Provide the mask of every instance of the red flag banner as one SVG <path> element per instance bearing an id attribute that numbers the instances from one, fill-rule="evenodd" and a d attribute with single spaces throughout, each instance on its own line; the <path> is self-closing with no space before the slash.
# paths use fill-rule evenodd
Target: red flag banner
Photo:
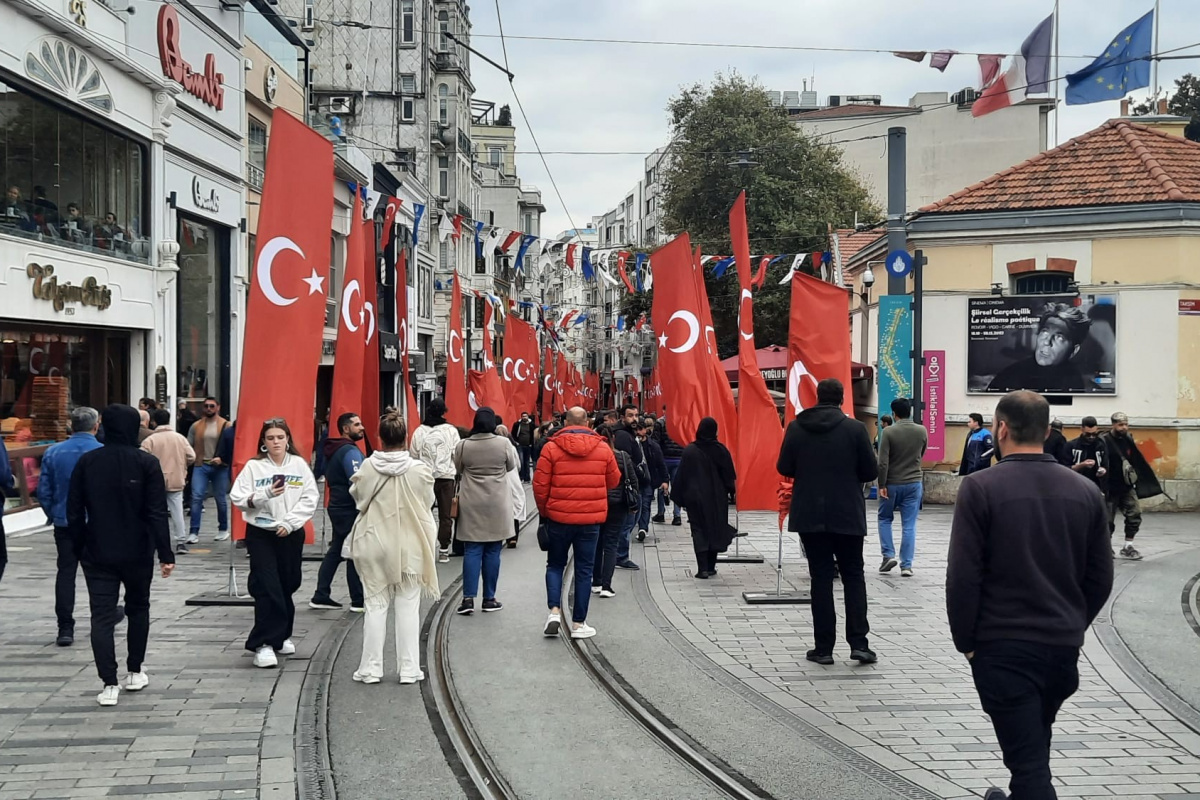
<path id="1" fill-rule="evenodd" d="M 801 273 L 796 273 L 792 279 L 789 334 L 787 401 L 788 419 L 801 411 L 816 405 L 816 384 L 826 378 L 838 378 L 845 388 L 843 409 L 848 416 L 853 416 L 853 401 L 851 389 L 851 357 L 848 330 L 848 294 L 845 289 Z"/>
<path id="2" fill-rule="evenodd" d="M 694 260 L 694 276 L 700 309 L 702 313 L 703 335 L 705 341 L 706 367 L 704 385 L 707 401 L 707 414 L 718 422 L 718 438 L 729 449 L 731 456 L 737 452 L 737 411 L 728 378 L 720 362 L 703 269 L 700 264 L 700 253 L 697 247 Z M 693 430 L 689 442 L 696 438 Z"/>
<path id="3" fill-rule="evenodd" d="M 386 251 L 393 235 L 395 223 L 395 219 L 403 201 L 393 197 L 386 197 L 387 202 L 384 215 L 382 232 L 380 239 L 380 250 Z"/>
<path id="4" fill-rule="evenodd" d="M 511 425 L 513 420 L 494 358 L 493 344 L 490 329 L 494 311 L 489 301 L 485 305 L 484 323 L 481 336 L 482 340 L 483 376 L 482 393 L 476 393 L 476 399 L 480 406 L 486 406 L 492 408 L 494 412 L 502 417 L 506 425 Z"/>
<path id="5" fill-rule="evenodd" d="M 336 435 L 338 418 L 346 412 L 362 416 L 363 378 L 365 363 L 367 333 L 376 324 L 374 308 L 369 306 L 365 287 L 366 224 L 362 220 L 359 194 L 356 190 L 351 219 L 351 228 L 347 242 L 346 266 L 341 295 L 338 304 L 338 325 L 332 384 L 329 429 L 331 435 Z"/>
<path id="6" fill-rule="evenodd" d="M 405 416 L 406 424 L 410 435 L 420 423 L 420 416 L 409 376 L 409 330 L 408 323 L 409 317 L 408 292 L 407 249 L 401 247 L 396 267 L 396 302 L 401 370 L 401 380 L 404 386 Z"/>
<path id="7" fill-rule="evenodd" d="M 232 473 L 236 476 L 250 459 L 256 456 L 261 421 L 282 415 L 289 422 L 297 451 L 307 458 L 313 451 L 313 429 L 310 405 L 314 400 L 318 367 L 321 356 L 330 256 L 329 228 L 333 215 L 332 183 L 334 163 L 332 143 L 281 109 L 275 110 L 268 149 L 254 265 L 247 303 L 243 358 Z M 233 514 L 233 537 L 244 539 L 245 527 L 241 514 Z M 312 525 L 306 527 L 306 541 L 312 542 Z M 286 331 L 286 346 L 280 346 L 280 331 Z"/>
<path id="8" fill-rule="evenodd" d="M 448 408 L 446 418 L 453 425 L 470 428 L 473 424 L 473 411 L 468 404 L 466 365 L 462 328 L 462 296 L 459 278 L 455 275 L 452 282 L 452 295 L 447 337 L 447 363 L 445 401 Z"/>
<path id="9" fill-rule="evenodd" d="M 554 385 L 554 412 L 557 413 L 563 412 L 567 409 L 565 392 L 569 377 L 569 368 L 565 353 L 560 352 L 557 356 L 556 361 L 556 371 Z"/>
<path id="10" fill-rule="evenodd" d="M 363 293 L 367 327 L 364 337 L 364 351 L 359 414 L 365 425 L 368 449 L 378 445 L 377 426 L 380 416 L 380 351 L 377 319 L 378 263 L 375 245 L 375 224 L 373 218 L 363 221 L 364 239 L 364 276 Z"/>
<path id="11" fill-rule="evenodd" d="M 753 306 L 750 250 L 743 191 L 729 213 L 730 232 L 741 290 L 739 314 L 738 442 L 734 456 L 737 475 L 737 505 L 739 510 L 776 510 L 778 506 L 776 465 L 783 438 L 783 430 L 777 410 L 758 366 L 753 330 Z M 767 262 L 765 257 L 759 267 L 761 272 Z"/>
<path id="12" fill-rule="evenodd" d="M 536 333 L 532 325 L 519 317 L 511 314 L 506 319 L 506 334 L 504 342 L 505 355 L 502 371 L 508 393 L 509 407 L 517 417 L 523 412 L 536 414 L 538 385 L 538 353 Z"/>
<path id="13" fill-rule="evenodd" d="M 467 400 L 468 406 L 472 415 L 481 408 L 488 404 L 481 399 L 486 395 L 485 380 L 485 373 L 478 370 L 470 369 L 467 373 Z M 462 426 L 469 428 L 473 426 L 473 422 L 469 425 Z"/>
<path id="14" fill-rule="evenodd" d="M 554 352 L 548 347 L 543 349 L 541 377 L 541 422 L 547 422 L 553 417 L 554 388 L 555 378 Z"/>
<path id="15" fill-rule="evenodd" d="M 700 419 L 707 416 L 707 400 L 704 386 L 709 370 L 706 348 L 697 346 L 704 333 L 689 236 L 685 233 L 653 253 L 651 260 L 654 293 L 651 317 L 653 328 L 657 334 L 658 360 L 664 393 L 668 432 L 675 441 L 682 443 L 693 442 Z"/>

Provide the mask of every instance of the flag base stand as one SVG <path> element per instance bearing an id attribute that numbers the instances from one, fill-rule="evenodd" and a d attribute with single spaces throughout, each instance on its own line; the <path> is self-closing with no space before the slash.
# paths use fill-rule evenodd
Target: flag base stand
<path id="1" fill-rule="evenodd" d="M 717 563 L 738 564 L 759 564 L 764 563 L 764 557 L 757 555 L 744 555 L 740 554 L 740 539 L 746 535 L 739 531 L 733 540 L 734 548 L 732 554 L 726 554 L 718 555 L 716 559 Z"/>
<path id="2" fill-rule="evenodd" d="M 322 514 L 322 524 L 319 550 L 315 552 L 307 544 L 302 552 L 301 562 L 319 562 L 323 561 L 327 551 L 326 536 L 326 524 L 327 514 Z M 320 493 L 324 496 L 324 490 Z"/>
<path id="3" fill-rule="evenodd" d="M 784 592 L 782 588 L 782 577 L 783 573 L 782 564 L 783 533 L 781 528 L 779 535 L 779 539 L 776 572 L 776 586 L 774 592 L 767 591 L 753 592 L 747 591 L 742 593 L 744 603 L 753 605 L 812 604 L 811 592 L 802 590 Z"/>
<path id="4" fill-rule="evenodd" d="M 201 593 L 185 600 L 185 606 L 202 607 L 252 607 L 255 599 L 249 595 L 243 595 L 239 593 L 237 583 L 237 573 L 235 563 L 237 549 L 235 540 L 229 539 L 229 548 L 228 582 L 225 590 Z"/>

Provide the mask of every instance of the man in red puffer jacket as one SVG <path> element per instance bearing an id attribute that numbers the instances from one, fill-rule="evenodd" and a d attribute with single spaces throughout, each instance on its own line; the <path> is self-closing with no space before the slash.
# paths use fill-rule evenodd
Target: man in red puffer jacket
<path id="1" fill-rule="evenodd" d="M 583 408 L 573 407 L 566 414 L 566 427 L 550 437 L 543 448 L 533 481 L 534 497 L 548 538 L 547 583 L 549 615 L 543 631 L 545 636 L 557 636 L 562 622 L 561 613 L 562 583 L 569 550 L 573 548 L 575 593 L 571 636 L 578 639 L 591 638 L 597 631 L 586 623 L 596 544 L 600 528 L 608 513 L 607 493 L 619 484 L 621 475 L 614 455 L 605 438 L 587 428 L 587 413 Z"/>

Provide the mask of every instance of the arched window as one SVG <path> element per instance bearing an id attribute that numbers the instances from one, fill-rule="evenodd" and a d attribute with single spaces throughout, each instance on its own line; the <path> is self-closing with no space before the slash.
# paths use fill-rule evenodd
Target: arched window
<path id="1" fill-rule="evenodd" d="M 444 126 L 448 125 L 448 106 L 449 90 L 447 84 L 440 84 L 438 87 L 438 104 L 439 124 Z"/>

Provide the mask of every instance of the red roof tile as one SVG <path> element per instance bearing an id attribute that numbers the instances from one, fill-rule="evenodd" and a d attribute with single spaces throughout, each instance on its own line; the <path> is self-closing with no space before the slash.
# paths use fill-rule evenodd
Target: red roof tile
<path id="1" fill-rule="evenodd" d="M 837 233 L 840 252 L 843 264 L 848 264 L 857 253 L 886 236 L 886 231 L 879 229 L 872 229 L 860 231 L 853 229 L 838 229 Z"/>
<path id="2" fill-rule="evenodd" d="M 1110 121 L 1091 131 L 920 209 L 920 213 L 984 212 L 1017 209 L 1039 209 L 1167 202 L 1200 202 L 1200 144 L 1124 119 Z"/>

